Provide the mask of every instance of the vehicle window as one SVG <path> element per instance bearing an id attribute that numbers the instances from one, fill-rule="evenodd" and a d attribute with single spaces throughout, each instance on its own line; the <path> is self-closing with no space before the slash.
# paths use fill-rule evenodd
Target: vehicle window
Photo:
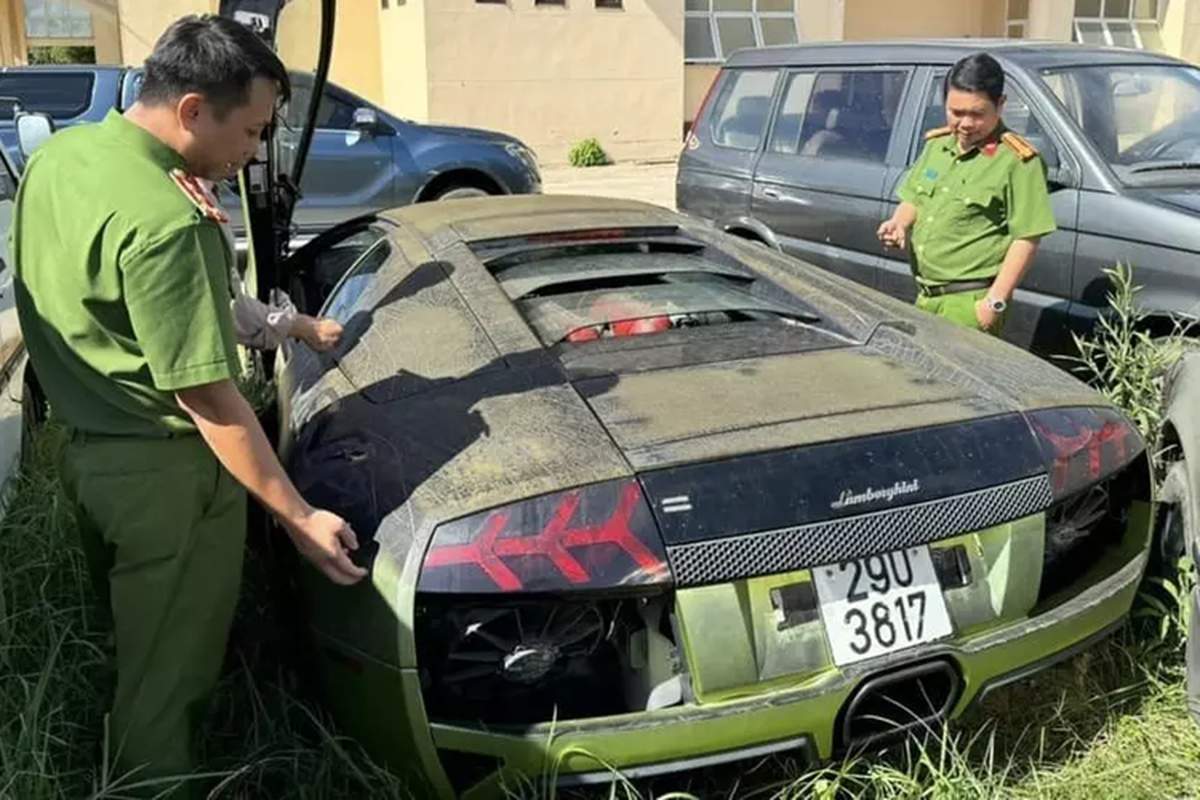
<path id="1" fill-rule="evenodd" d="M 799 151 L 800 133 L 813 91 L 816 77 L 815 73 L 796 73 L 789 77 L 782 105 L 774 123 L 770 144 L 770 152 L 795 154 Z"/>
<path id="2" fill-rule="evenodd" d="M 391 256 L 391 248 L 387 241 L 380 241 L 356 262 L 349 270 L 340 284 L 331 295 L 328 303 L 322 314 L 336 320 L 344 326 L 359 309 L 359 302 L 368 289 L 373 283 L 378 272 Z"/>
<path id="3" fill-rule="evenodd" d="M 321 129 L 340 130 L 352 130 L 354 117 L 355 106 L 339 97 L 326 91 L 323 95 L 317 114 L 316 127 Z"/>
<path id="4" fill-rule="evenodd" d="M 882 163 L 886 156 L 907 74 L 902 71 L 862 70 L 796 74 L 790 81 L 784 103 L 772 132 L 771 148 L 773 152 L 796 154 L 819 158 L 848 159 Z"/>
<path id="5" fill-rule="evenodd" d="M 85 112 L 89 107 L 93 90 L 94 77 L 91 73 L 82 72 L 78 73 L 14 73 L 0 74 L 0 96 L 18 98 L 25 111 L 45 113 L 60 119 L 75 117 Z M 14 111 L 12 102 L 0 102 L 0 114 L 8 119 L 12 118 Z"/>
<path id="6" fill-rule="evenodd" d="M 658 333 L 678 329 L 752 322 L 781 325 L 815 321 L 813 310 L 769 281 L 745 269 L 739 262 L 698 242 L 644 242 L 634 241 L 540 247 L 512 252 L 485 261 L 488 270 L 546 346 Z"/>
<path id="7" fill-rule="evenodd" d="M 757 150 L 761 143 L 763 132 L 770 111 L 777 75 L 775 70 L 763 71 L 735 71 L 728 76 L 715 104 L 712 127 L 712 137 L 715 144 L 727 148 L 748 151 Z"/>
<path id="8" fill-rule="evenodd" d="M 1145 65 L 1134 67 L 1106 66 L 1075 67 L 1045 73 L 1044 81 L 1101 155 L 1125 182 L 1138 181 L 1137 176 L 1149 172 L 1161 174 L 1176 169 L 1193 169 L 1200 161 L 1200 70 L 1190 66 Z"/>
<path id="9" fill-rule="evenodd" d="M 1044 126 L 1035 115 L 1018 88 L 1010 84 L 1006 90 L 1007 98 L 1002 116 L 1003 123 L 1011 130 L 1028 139 L 1040 150 L 1053 146 Z M 934 76 L 928 96 L 920 130 L 922 135 L 926 132 L 946 125 L 945 97 L 944 93 L 945 73 Z M 918 156 L 924 140 L 919 138 L 911 154 L 910 163 Z"/>

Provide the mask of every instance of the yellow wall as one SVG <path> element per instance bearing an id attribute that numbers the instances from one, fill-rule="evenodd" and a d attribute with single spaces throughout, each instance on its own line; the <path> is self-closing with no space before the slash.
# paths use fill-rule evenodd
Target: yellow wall
<path id="1" fill-rule="evenodd" d="M 985 9 L 988 3 L 999 8 L 1002 17 L 1004 4 L 1002 0 L 845 0 L 844 39 L 849 40 L 863 40 L 882 39 L 999 35 L 999 30 L 986 31 L 988 20 L 995 17 Z"/>
<path id="2" fill-rule="evenodd" d="M 518 136 L 536 149 L 544 163 L 563 163 L 573 142 L 595 136 L 612 157 L 622 159 L 669 155 L 677 151 L 681 137 L 684 102 L 683 59 L 683 4 L 677 0 L 626 0 L 622 10 L 595 9 L 594 3 L 578 0 L 559 7 L 535 7 L 531 0 L 502 5 L 477 4 L 472 0 L 433 0 L 426 4 L 430 120 L 496 129 Z"/>
<path id="3" fill-rule="evenodd" d="M 684 73 L 685 95 L 684 120 L 689 123 L 693 121 L 719 70 L 719 65 L 711 64 L 687 64 Z"/>
<path id="4" fill-rule="evenodd" d="M 333 82 L 353 91 L 370 101 L 379 104 L 384 102 L 382 61 L 381 57 L 379 23 L 380 5 L 379 0 L 339 0 L 336 10 L 335 37 L 329 79 Z"/>
<path id="5" fill-rule="evenodd" d="M 835 41 L 842 40 L 845 20 L 845 3 L 841 0 L 796 0 L 796 6 L 800 38 L 801 42 L 822 41 Z"/>
<path id="6" fill-rule="evenodd" d="M 9 65 L 23 65 L 27 63 L 28 46 L 25 37 L 23 6 L 23 0 L 0 0 L 0 64 Z"/>
<path id="7" fill-rule="evenodd" d="M 1073 33 L 1074 3 L 1065 3 L 1060 0 L 1029 0 L 1029 17 L 1026 33 L 1028 38 L 1037 39 L 1047 39 L 1061 41 L 1070 41 Z M 1169 0 L 1160 0 L 1161 3 Z"/>
<path id="8" fill-rule="evenodd" d="M 426 27 L 427 23 L 426 0 L 391 0 L 388 10 L 381 9 L 378 15 L 378 34 L 382 68 L 381 84 L 383 106 L 398 116 L 424 122 L 429 119 L 429 95 Z M 430 0 L 436 4 L 449 0 Z"/>
<path id="9" fill-rule="evenodd" d="M 216 12 L 219 0 L 116 0 L 118 4 L 118 16 L 120 24 L 120 52 L 123 63 L 133 65 L 141 65 L 149 54 L 157 40 L 170 24 L 182 16 L 193 13 Z"/>
<path id="10" fill-rule="evenodd" d="M 1164 47 L 1168 53 L 1195 63 L 1200 63 L 1200 0 L 1160 0 L 1160 5 L 1166 5 L 1161 15 L 1161 22 Z"/>

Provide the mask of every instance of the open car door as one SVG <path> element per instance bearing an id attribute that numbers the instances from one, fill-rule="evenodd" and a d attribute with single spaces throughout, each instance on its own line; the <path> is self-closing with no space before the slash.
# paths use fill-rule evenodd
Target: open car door
<path id="1" fill-rule="evenodd" d="M 292 217 L 298 198 L 302 175 L 312 139 L 317 110 L 314 98 L 320 98 L 326 82 L 332 53 L 336 0 L 221 0 L 220 13 L 250 27 L 272 45 L 292 77 L 292 98 L 266 134 L 258 157 L 238 176 L 248 249 L 248 261 L 245 277 L 246 289 L 262 299 L 267 301 L 273 289 L 285 287 L 286 277 L 281 271 L 292 234 Z"/>

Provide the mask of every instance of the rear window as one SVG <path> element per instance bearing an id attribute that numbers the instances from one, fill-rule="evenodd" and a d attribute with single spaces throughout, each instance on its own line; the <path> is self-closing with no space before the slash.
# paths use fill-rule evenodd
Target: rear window
<path id="1" fill-rule="evenodd" d="M 756 151 L 760 146 L 771 107 L 777 75 L 776 70 L 749 70 L 729 72 L 714 104 L 711 118 L 711 133 L 713 142 L 719 146 L 737 150 Z"/>
<path id="2" fill-rule="evenodd" d="M 59 119 L 72 118 L 84 113 L 90 105 L 93 91 L 94 77 L 90 72 L 74 73 L 14 73 L 0 74 L 0 96 L 7 98 L 18 98 L 24 111 L 44 113 Z M 0 114 L 10 121 L 14 112 L 12 101 L 0 101 Z"/>
<path id="3" fill-rule="evenodd" d="M 539 244 L 533 236 L 525 249 L 485 243 L 475 248 L 496 280 L 546 346 L 659 333 L 677 329 L 755 321 L 783 325 L 797 325 L 819 321 L 811 308 L 727 255 L 689 237 L 680 235 L 631 235 L 622 241 L 603 241 L 604 233 L 598 231 L 596 242 Z M 488 251 L 504 253 L 488 260 Z"/>

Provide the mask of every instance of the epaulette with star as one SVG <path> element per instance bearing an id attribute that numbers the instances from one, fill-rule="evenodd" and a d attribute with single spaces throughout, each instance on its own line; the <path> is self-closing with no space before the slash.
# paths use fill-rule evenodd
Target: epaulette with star
<path id="1" fill-rule="evenodd" d="M 1001 137 L 1002 141 L 1012 149 L 1021 161 L 1027 161 L 1038 155 L 1038 151 L 1028 140 L 1016 133 L 1011 131 L 1006 131 Z"/>
<path id="2" fill-rule="evenodd" d="M 201 184 L 197 178 L 178 168 L 174 168 L 170 172 L 171 179 L 177 186 L 200 211 L 204 217 L 220 224 L 226 224 L 230 222 L 230 218 L 219 206 L 216 201 Z"/>
<path id="3" fill-rule="evenodd" d="M 942 137 L 951 134 L 954 130 L 949 126 L 944 126 L 927 131 L 924 135 L 924 139 L 927 141 Z"/>

